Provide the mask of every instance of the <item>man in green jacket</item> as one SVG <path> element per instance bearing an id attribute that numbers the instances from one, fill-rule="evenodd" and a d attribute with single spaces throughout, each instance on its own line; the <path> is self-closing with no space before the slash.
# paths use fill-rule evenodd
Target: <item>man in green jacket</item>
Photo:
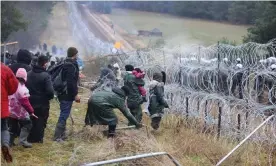
<path id="1" fill-rule="evenodd" d="M 142 111 L 141 104 L 143 103 L 143 99 L 139 91 L 138 86 L 144 86 L 145 84 L 145 82 L 141 79 L 137 79 L 132 73 L 132 72 L 134 69 L 135 68 L 131 65 L 126 65 L 125 68 L 127 73 L 125 74 L 124 79 L 124 86 L 128 87 L 129 91 L 129 93 L 127 101 L 128 108 L 129 108 L 132 115 L 136 118 L 138 122 L 141 122 L 142 118 Z M 129 125 L 133 125 L 133 123 L 129 121 Z"/>
<path id="2" fill-rule="evenodd" d="M 106 91 L 99 91 L 94 93 L 90 98 L 88 102 L 88 108 L 85 119 L 85 125 L 108 125 L 109 127 L 108 133 L 108 137 L 113 137 L 115 134 L 116 126 L 118 122 L 118 121 L 117 117 L 113 109 L 119 109 L 128 120 L 138 128 L 142 127 L 142 123 L 141 125 L 130 112 L 127 108 L 125 102 L 126 97 L 129 93 L 129 91 L 127 87 L 123 86 L 122 88 L 118 88 L 116 87 L 112 89 L 112 92 Z"/>

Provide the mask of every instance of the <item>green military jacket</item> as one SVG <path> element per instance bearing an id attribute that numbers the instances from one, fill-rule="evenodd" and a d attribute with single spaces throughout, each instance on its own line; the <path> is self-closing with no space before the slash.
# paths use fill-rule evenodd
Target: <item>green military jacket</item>
<path id="1" fill-rule="evenodd" d="M 127 72 L 124 77 L 124 85 L 128 87 L 129 89 L 129 93 L 127 101 L 128 106 L 129 107 L 127 108 L 134 109 L 140 106 L 143 102 L 143 100 L 138 88 L 138 86 L 144 86 L 145 84 L 145 82 L 141 79 L 136 78 L 132 73 L 133 72 Z"/>
<path id="2" fill-rule="evenodd" d="M 113 87 L 112 92 L 106 91 L 100 91 L 93 94 L 90 98 L 88 104 L 88 111 L 90 122 L 91 124 L 110 125 L 115 125 L 119 122 L 118 121 L 117 117 L 113 109 L 119 109 L 127 119 L 131 122 L 136 125 L 138 123 L 134 117 L 130 112 L 126 106 L 125 101 L 126 96 L 123 90 L 119 88 L 114 88 Z"/>

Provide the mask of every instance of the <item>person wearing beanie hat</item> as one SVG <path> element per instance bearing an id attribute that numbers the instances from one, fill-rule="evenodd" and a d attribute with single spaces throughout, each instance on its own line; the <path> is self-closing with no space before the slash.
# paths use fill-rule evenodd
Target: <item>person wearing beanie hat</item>
<path id="1" fill-rule="evenodd" d="M 30 97 L 30 102 L 34 109 L 34 113 L 38 116 L 38 119 L 34 118 L 31 118 L 33 126 L 28 137 L 28 141 L 32 143 L 43 143 L 44 133 L 44 132 L 47 122 L 49 116 L 50 102 L 49 102 L 54 96 L 54 91 L 51 79 L 51 77 L 46 70 L 47 66 L 49 60 L 47 56 L 43 55 L 39 55 L 37 59 L 37 63 L 35 64 L 30 72 L 28 72 L 26 85 L 29 90 L 31 96 Z"/>
<path id="2" fill-rule="evenodd" d="M 74 47 L 69 47 L 67 51 L 67 57 L 72 58 L 74 58 L 75 56 L 75 59 L 78 53 L 78 50 Z"/>
<path id="3" fill-rule="evenodd" d="M 91 96 L 88 102 L 88 107 L 85 119 L 85 126 L 90 125 L 90 126 L 97 125 L 108 125 L 108 137 L 114 137 L 117 124 L 118 124 L 118 119 L 114 111 L 114 109 L 119 109 L 128 120 L 132 123 L 138 128 L 142 127 L 142 124 L 139 123 L 126 107 L 125 103 L 126 97 L 127 97 L 129 93 L 129 89 L 125 86 L 124 86 L 120 88 L 116 87 L 111 89 L 113 90 L 111 91 L 98 91 L 91 95 Z"/>
<path id="4" fill-rule="evenodd" d="M 134 69 L 135 68 L 131 65 L 125 65 L 125 70 L 128 71 L 132 72 Z"/>
<path id="5" fill-rule="evenodd" d="M 150 98 L 149 100 L 150 102 L 148 108 L 152 122 L 151 123 L 152 128 L 156 130 L 158 129 L 163 115 L 164 113 L 164 108 L 168 108 L 169 107 L 165 99 L 164 98 L 164 82 L 162 82 L 166 79 L 164 77 L 165 73 L 161 72 L 157 72 L 153 74 L 153 79 L 150 83 L 149 90 L 150 94 Z"/>
<path id="6" fill-rule="evenodd" d="M 53 139 L 55 141 L 62 141 L 66 139 L 65 133 L 66 129 L 66 121 L 68 118 L 70 114 L 73 102 L 75 101 L 79 103 L 80 102 L 80 98 L 78 94 L 78 90 L 79 72 L 79 67 L 77 61 L 78 54 L 78 50 L 74 47 L 69 47 L 67 51 L 67 57 L 64 62 L 61 73 L 63 81 L 67 83 L 66 84 L 65 91 L 59 93 L 57 97 L 58 97 L 60 104 L 60 114 L 57 125 L 56 126 Z"/>
<path id="7" fill-rule="evenodd" d="M 19 80 L 19 84 L 17 90 L 13 95 L 9 96 L 9 103 L 10 117 L 9 122 L 10 130 L 9 128 L 10 134 L 10 146 L 14 145 L 14 139 L 16 138 L 19 125 L 21 129 L 19 137 L 19 144 L 26 148 L 31 148 L 32 144 L 27 141 L 27 138 L 29 134 L 32 127 L 32 123 L 30 119 L 30 115 L 36 118 L 38 117 L 34 114 L 34 110 L 29 101 L 29 97 L 30 97 L 29 91 L 25 85 L 25 84 L 27 80 L 27 73 L 25 69 L 23 68 L 19 68 L 16 73 L 16 78 Z"/>
<path id="8" fill-rule="evenodd" d="M 17 71 L 19 68 L 24 68 L 27 72 L 31 70 L 31 66 L 30 66 L 32 59 L 32 55 L 28 50 L 24 49 L 20 49 L 17 54 L 17 63 L 15 63 L 9 66 L 9 67 L 13 72 L 15 75 Z"/>
<path id="9" fill-rule="evenodd" d="M 135 68 L 131 65 L 126 65 L 125 68 L 127 72 L 123 78 L 124 82 L 124 86 L 128 87 L 130 90 L 127 101 L 128 109 L 129 107 L 130 111 L 135 118 L 136 118 L 138 122 L 141 122 L 142 118 L 142 110 L 141 105 L 143 102 L 143 98 L 141 94 L 140 95 L 139 87 L 145 85 L 145 83 L 143 79 L 137 79 L 132 73 L 132 72 L 134 69 Z M 128 125 L 134 125 L 130 121 Z"/>

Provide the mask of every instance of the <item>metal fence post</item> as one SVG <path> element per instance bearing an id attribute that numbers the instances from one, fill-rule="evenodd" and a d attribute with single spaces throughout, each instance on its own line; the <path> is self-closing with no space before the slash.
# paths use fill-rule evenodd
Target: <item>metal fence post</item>
<path id="1" fill-rule="evenodd" d="M 222 112 L 222 108 L 219 104 L 219 109 L 218 118 L 218 122 L 217 135 L 217 139 L 221 138 L 220 137 L 221 125 L 221 116 Z"/>

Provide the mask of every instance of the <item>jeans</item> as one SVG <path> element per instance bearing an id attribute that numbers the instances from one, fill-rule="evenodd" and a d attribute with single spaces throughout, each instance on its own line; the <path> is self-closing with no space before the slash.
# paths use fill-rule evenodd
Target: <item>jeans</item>
<path id="1" fill-rule="evenodd" d="M 73 102 L 74 101 L 60 101 L 60 115 L 58 121 L 58 123 L 64 125 L 64 126 L 66 125 L 66 121 L 68 118 L 70 114 Z"/>
<path id="2" fill-rule="evenodd" d="M 8 118 L 1 118 L 1 144 L 2 146 L 6 146 L 9 147 L 10 137 L 10 135 L 8 129 Z"/>

